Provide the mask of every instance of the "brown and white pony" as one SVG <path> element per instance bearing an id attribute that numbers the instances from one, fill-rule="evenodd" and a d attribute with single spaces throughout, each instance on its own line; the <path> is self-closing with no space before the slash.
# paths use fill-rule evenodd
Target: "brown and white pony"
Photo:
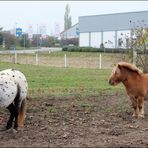
<path id="1" fill-rule="evenodd" d="M 112 71 L 112 73 L 109 79 L 109 84 L 114 86 L 122 82 L 126 89 L 127 93 L 131 100 L 134 111 L 133 116 L 138 117 L 144 117 L 144 99 L 145 101 L 148 97 L 148 74 L 145 74 L 139 69 L 135 66 L 129 63 L 123 62 L 118 62 L 120 63 L 116 64 Z"/>
<path id="2" fill-rule="evenodd" d="M 28 85 L 25 75 L 21 72 L 17 70 L 11 69 L 5 69 L 7 70 L 0 71 L 0 107 L 5 107 L 9 110 L 10 114 L 10 116 L 6 126 L 6 129 L 10 129 L 13 125 L 13 121 L 14 123 L 14 128 L 17 129 L 19 128 L 17 127 L 23 127 L 24 125 L 25 116 L 26 110 L 26 101 L 27 97 Z"/>

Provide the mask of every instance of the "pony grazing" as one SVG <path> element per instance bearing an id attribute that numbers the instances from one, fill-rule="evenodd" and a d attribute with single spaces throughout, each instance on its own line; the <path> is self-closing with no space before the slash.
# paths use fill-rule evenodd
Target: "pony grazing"
<path id="1" fill-rule="evenodd" d="M 6 126 L 6 129 L 10 129 L 13 125 L 13 120 L 14 122 L 14 129 L 16 129 L 19 127 L 23 127 L 24 125 L 25 114 L 26 106 L 26 101 L 28 88 L 28 84 L 26 79 L 23 73 L 17 70 L 9 69 L 5 69 L 7 70 L 0 71 L 0 107 L 5 107 L 9 110 L 10 114 L 10 116 Z"/>
<path id="2" fill-rule="evenodd" d="M 114 86 L 122 82 L 126 89 L 127 93 L 131 100 L 134 111 L 133 116 L 138 117 L 144 117 L 144 99 L 145 101 L 148 97 L 148 74 L 145 74 L 139 69 L 135 66 L 129 63 L 123 62 L 119 62 L 114 68 L 112 71 L 112 73 L 109 79 L 109 84 Z"/>

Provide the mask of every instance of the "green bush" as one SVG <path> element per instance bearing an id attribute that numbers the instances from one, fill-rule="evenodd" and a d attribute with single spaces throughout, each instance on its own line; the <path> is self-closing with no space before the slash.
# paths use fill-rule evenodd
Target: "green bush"
<path id="1" fill-rule="evenodd" d="M 62 51 L 75 52 L 99 52 L 114 53 L 124 53 L 128 51 L 128 49 L 118 48 L 103 48 L 105 49 L 101 48 L 88 47 L 84 47 L 72 46 L 64 46 L 62 49 Z"/>

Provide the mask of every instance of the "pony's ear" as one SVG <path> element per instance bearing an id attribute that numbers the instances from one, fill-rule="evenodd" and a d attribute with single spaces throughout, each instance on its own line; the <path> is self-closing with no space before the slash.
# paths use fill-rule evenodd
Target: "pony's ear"
<path id="1" fill-rule="evenodd" d="M 118 67 L 120 70 L 122 66 L 119 64 L 118 63 Z"/>

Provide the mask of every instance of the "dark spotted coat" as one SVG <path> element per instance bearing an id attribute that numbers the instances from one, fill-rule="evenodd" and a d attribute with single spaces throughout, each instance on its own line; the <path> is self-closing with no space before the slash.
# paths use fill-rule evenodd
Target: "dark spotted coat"
<path id="1" fill-rule="evenodd" d="M 14 100 L 16 96 L 17 92 L 18 85 L 19 85 L 20 91 L 20 96 L 19 100 L 21 104 L 21 101 L 27 97 L 28 85 L 27 81 L 23 73 L 17 70 L 9 69 L 7 69 L 0 72 L 0 107 L 6 107 L 10 105 Z"/>

